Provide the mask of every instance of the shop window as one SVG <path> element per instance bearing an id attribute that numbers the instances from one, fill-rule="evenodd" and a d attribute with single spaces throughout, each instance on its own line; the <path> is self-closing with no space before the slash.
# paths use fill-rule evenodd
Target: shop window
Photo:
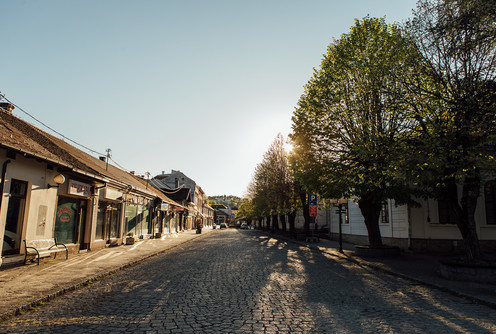
<path id="1" fill-rule="evenodd" d="M 120 203 L 113 203 L 101 200 L 100 199 L 98 206 L 96 236 L 97 239 L 105 239 L 116 238 L 118 237 L 118 233 L 120 218 Z"/>
<path id="2" fill-rule="evenodd" d="M 485 210 L 486 214 L 486 224 L 492 225 L 496 225 L 496 193 L 495 189 L 496 185 L 496 181 L 490 181 L 485 184 L 484 189 Z"/>
<path id="3" fill-rule="evenodd" d="M 78 224 L 79 218 L 78 214 L 79 210 L 79 200 L 74 198 L 59 196 L 57 204 L 57 209 L 56 214 L 54 235 L 58 242 L 68 244 L 73 243 L 77 243 L 78 239 Z"/>
<path id="4" fill-rule="evenodd" d="M 456 214 L 454 210 L 447 200 L 443 198 L 439 198 L 437 201 L 438 205 L 438 213 L 439 221 L 438 219 L 439 224 L 456 224 Z"/>
<path id="5" fill-rule="evenodd" d="M 137 225 L 137 220 L 138 210 L 136 206 L 129 204 L 126 208 L 126 222 L 127 226 L 126 229 L 126 233 L 131 233 L 134 235 L 140 235 L 136 229 Z"/>

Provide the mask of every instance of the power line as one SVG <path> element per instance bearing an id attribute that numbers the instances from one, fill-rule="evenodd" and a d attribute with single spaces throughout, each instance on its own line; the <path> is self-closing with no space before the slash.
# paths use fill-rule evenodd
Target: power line
<path id="1" fill-rule="evenodd" d="M 97 154 L 101 156 L 103 156 L 106 154 L 101 153 L 90 148 L 71 139 L 47 125 L 14 103 L 12 102 L 8 99 L 4 95 L 0 93 L 0 97 L 4 99 L 12 105 L 14 106 L 25 114 L 52 131 L 60 136 L 65 139 L 81 147 L 82 147 L 91 152 Z"/>

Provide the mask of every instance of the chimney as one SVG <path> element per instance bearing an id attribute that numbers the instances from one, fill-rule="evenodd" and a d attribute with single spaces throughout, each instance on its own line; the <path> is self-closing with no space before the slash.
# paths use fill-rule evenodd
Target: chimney
<path id="1" fill-rule="evenodd" d="M 135 171 L 130 171 L 131 176 L 132 175 L 135 175 Z"/>
<path id="2" fill-rule="evenodd" d="M 0 108 L 4 109 L 5 112 L 12 114 L 12 112 L 15 107 L 11 104 L 7 102 L 0 102 Z"/>
<path id="3" fill-rule="evenodd" d="M 106 162 L 106 157 L 104 156 L 100 156 L 99 159 L 100 160 L 104 162 Z"/>

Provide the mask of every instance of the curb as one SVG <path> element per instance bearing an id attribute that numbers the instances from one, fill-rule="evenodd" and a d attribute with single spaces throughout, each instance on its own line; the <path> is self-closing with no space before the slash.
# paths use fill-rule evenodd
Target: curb
<path id="1" fill-rule="evenodd" d="M 6 311 L 0 314 L 0 322 L 6 321 L 9 319 L 35 309 L 35 308 L 53 300 L 57 297 L 90 285 L 93 281 L 98 281 L 115 274 L 123 270 L 136 265 L 158 255 L 165 253 L 199 238 L 203 237 L 209 234 L 210 233 L 194 235 L 192 238 L 142 257 L 138 259 L 131 261 L 116 268 L 102 272 L 93 276 L 84 278 L 78 282 L 66 287 L 50 293 L 44 296 L 8 311 Z"/>

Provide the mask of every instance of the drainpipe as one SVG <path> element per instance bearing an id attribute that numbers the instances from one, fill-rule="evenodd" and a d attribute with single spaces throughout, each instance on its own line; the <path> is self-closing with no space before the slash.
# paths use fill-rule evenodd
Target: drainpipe
<path id="1" fill-rule="evenodd" d="M 7 166 L 11 161 L 12 160 L 7 160 L 3 163 L 2 172 L 0 186 L 0 213 L 3 199 L 4 188 L 5 184 L 5 178 L 7 170 Z"/>

